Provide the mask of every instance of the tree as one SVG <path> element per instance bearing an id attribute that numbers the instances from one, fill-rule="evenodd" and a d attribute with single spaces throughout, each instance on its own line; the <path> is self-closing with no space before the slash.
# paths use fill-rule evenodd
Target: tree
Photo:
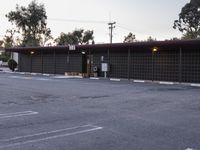
<path id="1" fill-rule="evenodd" d="M 6 34 L 3 40 L 4 42 L 4 47 L 7 48 L 13 47 L 17 45 L 17 43 L 15 43 L 17 39 L 14 38 L 15 34 L 18 33 L 15 29 L 8 29 L 6 32 Z"/>
<path id="2" fill-rule="evenodd" d="M 75 44 L 75 45 L 79 44 L 83 45 L 81 44 L 90 44 L 88 43 L 93 42 L 94 37 L 93 36 L 93 31 L 89 30 L 85 31 L 82 29 L 78 29 L 74 30 L 71 34 L 71 32 L 67 33 L 67 34 L 62 32 L 60 35 L 55 41 L 57 44 L 58 45 L 62 45 Z"/>
<path id="3" fill-rule="evenodd" d="M 179 15 L 179 19 L 174 21 L 174 25 L 173 28 L 178 30 L 183 33 L 183 38 L 190 39 L 194 39 L 199 37 L 200 35 L 200 11 L 198 10 L 198 6 L 196 5 L 190 4 L 192 3 L 187 3 L 182 9 L 180 14 Z"/>
<path id="4" fill-rule="evenodd" d="M 196 6 L 200 7 L 200 1 L 198 0 L 191 0 L 191 2 L 189 2 L 193 5 L 197 5 Z"/>
<path id="5" fill-rule="evenodd" d="M 89 43 L 91 40 L 93 44 L 94 42 L 93 38 L 94 39 L 93 35 L 93 31 L 88 30 L 86 31 L 85 31 L 83 35 L 82 42 L 84 44 L 89 44 Z"/>
<path id="6" fill-rule="evenodd" d="M 39 46 L 42 40 L 42 37 L 50 38 L 51 37 L 50 35 L 51 31 L 48 27 L 47 29 L 47 22 L 46 24 L 47 17 L 45 8 L 43 4 L 39 4 L 34 0 L 28 6 L 28 7 L 19 6 L 19 5 L 16 6 L 16 10 L 14 11 L 9 12 L 6 16 L 10 22 L 15 24 L 19 32 L 21 33 L 22 37 L 22 46 Z"/>
<path id="7" fill-rule="evenodd" d="M 0 48 L 3 47 L 4 43 L 4 41 L 2 40 L 0 40 Z"/>
<path id="8" fill-rule="evenodd" d="M 156 38 L 151 37 L 153 36 L 150 36 L 147 38 L 147 42 L 150 42 L 157 41 Z"/>
<path id="9" fill-rule="evenodd" d="M 126 43 L 131 43 L 136 41 L 136 36 L 132 33 L 131 32 L 126 36 L 125 37 L 123 42 Z"/>

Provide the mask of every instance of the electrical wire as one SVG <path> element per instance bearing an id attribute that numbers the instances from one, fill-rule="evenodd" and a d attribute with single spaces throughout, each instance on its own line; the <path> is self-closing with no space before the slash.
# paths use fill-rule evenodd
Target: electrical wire
<path id="1" fill-rule="evenodd" d="M 105 24 L 108 22 L 104 21 L 92 20 L 84 20 L 72 19 L 68 19 L 54 18 L 49 18 L 46 20 L 55 21 L 66 22 L 70 22 L 83 23 L 90 23 L 101 24 Z"/>

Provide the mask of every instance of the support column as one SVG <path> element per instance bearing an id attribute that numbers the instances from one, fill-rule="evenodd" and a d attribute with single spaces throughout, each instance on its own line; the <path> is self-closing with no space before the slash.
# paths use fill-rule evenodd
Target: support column
<path id="1" fill-rule="evenodd" d="M 43 60 L 43 50 L 41 50 L 41 58 L 42 68 L 42 72 L 41 73 L 43 74 L 44 67 L 43 63 L 44 65 Z"/>
<path id="2" fill-rule="evenodd" d="M 182 48 L 180 46 L 179 51 L 179 72 L 178 70 L 179 74 L 179 78 L 178 76 L 179 79 L 178 79 L 181 84 L 182 80 Z"/>
<path id="3" fill-rule="evenodd" d="M 109 47 L 107 54 L 108 59 L 108 63 L 109 71 L 107 73 L 107 77 L 110 77 L 110 68 L 111 70 L 110 66 L 111 68 L 110 61 L 110 49 Z"/>
<path id="4" fill-rule="evenodd" d="M 127 60 L 128 64 L 127 65 L 128 69 L 127 76 L 128 76 L 128 80 L 130 80 L 130 48 L 128 48 L 128 62 Z"/>
<path id="5" fill-rule="evenodd" d="M 21 66 L 22 62 L 21 57 L 21 53 L 18 53 L 18 60 L 19 64 L 18 62 L 18 68 L 21 73 Z"/>
<path id="6" fill-rule="evenodd" d="M 32 54 L 30 54 L 30 73 L 32 73 Z"/>
<path id="7" fill-rule="evenodd" d="M 152 51 L 152 81 L 154 81 L 154 51 Z"/>
<path id="8" fill-rule="evenodd" d="M 56 53 L 54 48 L 54 55 L 53 53 L 54 57 L 54 74 L 56 74 Z"/>

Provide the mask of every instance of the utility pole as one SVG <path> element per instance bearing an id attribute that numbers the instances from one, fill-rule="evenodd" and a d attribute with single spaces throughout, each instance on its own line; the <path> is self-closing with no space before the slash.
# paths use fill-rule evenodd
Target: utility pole
<path id="1" fill-rule="evenodd" d="M 115 28 L 114 24 L 115 26 L 116 22 L 110 22 L 109 24 L 108 22 L 110 33 L 110 43 L 112 43 L 113 33 L 113 29 Z"/>

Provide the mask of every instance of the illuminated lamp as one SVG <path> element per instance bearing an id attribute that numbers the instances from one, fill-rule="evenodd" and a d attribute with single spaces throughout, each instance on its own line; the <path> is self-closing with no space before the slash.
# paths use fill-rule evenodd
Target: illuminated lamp
<path id="1" fill-rule="evenodd" d="M 159 51 L 158 50 L 157 46 L 156 48 L 155 46 L 152 51 L 155 52 Z"/>

